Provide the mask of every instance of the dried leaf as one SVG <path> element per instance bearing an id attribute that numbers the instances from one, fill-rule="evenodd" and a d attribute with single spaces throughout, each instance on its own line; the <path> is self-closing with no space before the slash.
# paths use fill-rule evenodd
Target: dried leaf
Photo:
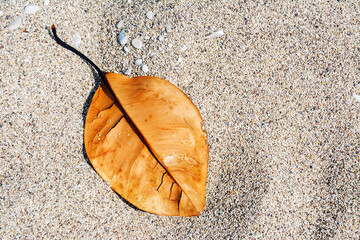
<path id="1" fill-rule="evenodd" d="M 202 125 L 202 119 L 198 110 L 188 97 L 179 89 L 167 81 L 156 77 L 137 77 L 131 78 L 117 73 L 108 73 L 103 75 L 103 82 L 94 95 L 86 117 L 84 140 L 87 154 L 94 168 L 99 174 L 111 187 L 115 191 L 132 204 L 142 210 L 157 214 L 166 215 L 195 216 L 201 212 L 205 205 L 205 194 L 208 160 L 208 148 L 205 131 Z"/>

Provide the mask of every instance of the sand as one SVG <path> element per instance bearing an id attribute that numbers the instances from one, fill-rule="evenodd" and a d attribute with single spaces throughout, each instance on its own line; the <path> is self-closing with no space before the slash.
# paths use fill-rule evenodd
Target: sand
<path id="1" fill-rule="evenodd" d="M 158 1 L 31 1 L 41 9 L 34 14 L 24 14 L 24 8 L 29 1 L 1 1 L 0 8 L 0 234 L 2 239 L 307 239 L 360 239 L 360 154 L 360 103 L 353 94 L 360 95 L 360 5 L 355 1 L 306 1 L 298 3 L 263 1 Z M 166 79 L 180 88 L 192 99 L 202 115 L 208 131 L 210 150 L 205 210 L 197 217 L 186 218 L 158 216 L 135 209 L 114 192 L 109 187 L 91 167 L 84 151 L 83 136 L 84 122 L 90 99 L 100 81 L 89 65 L 73 54 L 55 43 L 49 32 L 50 24 L 56 24 L 59 35 L 69 43 L 81 39 L 78 48 L 105 71 L 123 72 L 131 68 L 130 76 L 152 75 Z M 140 50 L 127 45 L 131 51 L 127 54 L 117 40 L 117 33 L 126 28 L 129 39 L 140 38 L 144 43 Z M 19 16 L 23 17 L 19 27 L 12 30 L 5 28 Z M 133 61 L 141 58 L 149 70 L 145 74 Z M 224 35 L 217 38 L 205 38 L 210 34 L 223 29 Z M 148 11 L 155 13 L 152 21 L 145 16 Z M 117 21 L 123 21 L 123 28 L 116 29 Z M 172 31 L 165 31 L 168 24 Z"/>

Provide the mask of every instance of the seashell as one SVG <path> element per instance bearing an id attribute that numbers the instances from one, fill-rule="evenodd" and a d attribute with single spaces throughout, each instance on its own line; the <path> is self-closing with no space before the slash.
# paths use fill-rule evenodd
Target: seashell
<path id="1" fill-rule="evenodd" d="M 79 33 L 76 33 L 73 39 L 73 44 L 77 47 L 80 45 L 81 41 L 81 37 Z"/>
<path id="2" fill-rule="evenodd" d="M 134 39 L 133 39 L 131 43 L 133 47 L 137 48 L 138 49 L 142 48 L 143 43 L 142 42 L 140 39 L 136 38 Z"/>
<path id="3" fill-rule="evenodd" d="M 220 31 L 217 31 L 207 36 L 206 38 L 216 38 L 220 37 L 224 35 L 224 31 L 222 30 L 218 30 Z"/>
<path id="4" fill-rule="evenodd" d="M 142 71 L 146 73 L 148 72 L 148 66 L 144 64 L 142 67 Z"/>
<path id="5" fill-rule="evenodd" d="M 126 75 L 130 75 L 132 68 L 130 67 L 123 73 Z"/>
<path id="6" fill-rule="evenodd" d="M 121 31 L 118 35 L 118 41 L 121 45 L 125 45 L 128 41 L 128 38 L 126 36 L 126 31 L 125 29 Z"/>
<path id="7" fill-rule="evenodd" d="M 167 33 L 168 33 L 172 32 L 172 28 L 171 25 L 167 24 L 165 28 Z"/>
<path id="8" fill-rule="evenodd" d="M 24 13 L 27 14 L 33 14 L 37 12 L 39 9 L 40 11 L 40 7 L 36 5 L 32 4 L 29 4 L 25 6 Z"/>
<path id="9" fill-rule="evenodd" d="M 187 46 L 188 45 L 184 45 L 180 50 L 180 51 L 184 52 L 188 49 Z"/>
<path id="10" fill-rule="evenodd" d="M 123 21 L 119 21 L 118 23 L 117 21 L 116 28 L 119 29 L 123 26 Z"/>
<path id="11" fill-rule="evenodd" d="M 360 102 L 360 95 L 354 94 L 353 93 L 353 97 L 354 97 L 356 101 Z"/>
<path id="12" fill-rule="evenodd" d="M 154 18 L 154 13 L 152 11 L 148 11 L 146 14 L 146 17 L 151 20 Z"/>
<path id="13" fill-rule="evenodd" d="M 137 59 L 134 63 L 136 64 L 134 65 L 140 66 L 142 63 L 143 62 L 142 59 Z"/>
<path id="14" fill-rule="evenodd" d="M 15 20 L 8 25 L 7 29 L 11 30 L 15 30 L 16 29 L 20 26 L 22 18 L 20 17 L 22 16 L 18 16 Z"/>

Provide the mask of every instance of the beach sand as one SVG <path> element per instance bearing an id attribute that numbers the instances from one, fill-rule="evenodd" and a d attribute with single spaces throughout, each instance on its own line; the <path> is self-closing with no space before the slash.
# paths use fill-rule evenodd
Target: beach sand
<path id="1" fill-rule="evenodd" d="M 306 1 L 299 3 L 261 1 L 257 3 L 252 1 L 61 1 L 30 1 L 41 9 L 33 14 L 26 14 L 23 9 L 29 1 L 1 1 L 0 8 L 0 234 L 2 239 L 330 239 L 360 239 L 360 100 L 355 99 L 360 93 L 360 5 L 355 1 Z M 56 25 L 60 37 L 72 45 L 77 36 L 82 37 L 78 49 L 90 58 L 104 71 L 121 73 L 131 68 L 130 76 L 149 75 L 164 78 L 183 90 L 199 109 L 206 126 L 210 147 L 206 197 L 208 201 L 203 212 L 197 217 L 164 217 L 141 211 L 131 206 L 111 189 L 91 167 L 85 154 L 83 141 L 84 121 L 91 97 L 100 81 L 89 65 L 72 53 L 56 44 L 48 30 L 52 24 Z M 135 49 L 128 43 L 129 53 L 125 52 L 116 39 L 121 29 L 127 29 L 128 39 L 139 38 L 143 41 L 142 49 Z M 150 70 L 146 73 L 133 63 L 141 58 Z M 16 29 L 7 28 L 19 16 L 23 19 Z M 215 38 L 205 37 L 222 29 L 225 35 Z M 148 11 L 155 13 L 152 20 L 145 17 Z M 123 20 L 123 26 L 118 30 L 115 24 Z"/>

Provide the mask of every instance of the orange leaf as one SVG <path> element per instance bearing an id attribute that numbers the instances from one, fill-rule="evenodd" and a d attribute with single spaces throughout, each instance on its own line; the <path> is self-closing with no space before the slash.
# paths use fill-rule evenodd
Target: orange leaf
<path id="1" fill-rule="evenodd" d="M 115 191 L 132 204 L 142 210 L 157 214 L 166 215 L 195 216 L 201 212 L 205 205 L 205 194 L 208 160 L 208 148 L 205 131 L 202 126 L 202 119 L 198 110 L 188 97 L 179 89 L 167 81 L 156 77 L 138 77 L 130 78 L 120 74 L 99 72 L 103 82 L 94 95 L 86 117 L 84 140 L 87 154 L 94 168 L 99 174 L 111 187 Z M 58 43 L 76 53 L 70 46 L 58 39 L 53 27 L 54 36 Z M 85 57 L 98 71 L 98 67 Z"/>

